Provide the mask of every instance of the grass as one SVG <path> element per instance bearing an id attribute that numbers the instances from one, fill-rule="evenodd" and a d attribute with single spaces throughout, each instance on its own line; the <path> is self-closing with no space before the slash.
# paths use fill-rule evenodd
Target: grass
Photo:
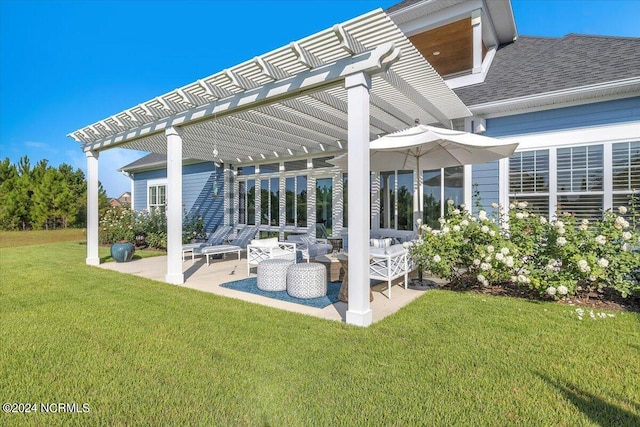
<path id="1" fill-rule="evenodd" d="M 78 414 L 0 414 L 0 425 L 336 425 L 340 426 L 375 425 L 558 425 L 640 425 L 640 314 L 619 312 L 613 318 L 579 320 L 570 306 L 443 291 L 430 291 L 398 313 L 365 329 L 269 308 L 83 265 L 86 246 L 73 241 L 43 245 L 0 249 L 0 394 L 3 402 L 43 403 L 54 402 L 88 404 L 91 412 Z"/>

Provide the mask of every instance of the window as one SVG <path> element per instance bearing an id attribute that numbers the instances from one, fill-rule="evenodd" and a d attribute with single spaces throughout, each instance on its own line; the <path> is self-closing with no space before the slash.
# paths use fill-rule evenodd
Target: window
<path id="1" fill-rule="evenodd" d="M 380 173 L 380 228 L 385 228 L 401 230 L 413 230 L 413 171 L 389 171 Z"/>
<path id="2" fill-rule="evenodd" d="M 279 225 L 279 197 L 280 193 L 279 188 L 279 178 L 277 177 L 267 179 L 263 179 L 260 181 L 261 189 L 261 225 Z"/>
<path id="3" fill-rule="evenodd" d="M 307 223 L 306 207 L 307 205 L 307 177 L 303 175 L 302 176 L 288 177 L 285 180 L 285 189 L 286 225 L 291 226 L 306 227 Z"/>
<path id="4" fill-rule="evenodd" d="M 532 212 L 545 217 L 549 215 L 549 150 L 538 150 L 517 153 L 510 157 L 509 162 L 509 196 L 510 202 L 519 201 L 524 201 L 528 202 L 528 209 Z"/>
<path id="5" fill-rule="evenodd" d="M 240 181 L 238 183 L 238 221 L 240 224 L 255 225 L 255 180 L 251 179 L 250 180 Z"/>
<path id="6" fill-rule="evenodd" d="M 614 210 L 620 206 L 628 206 L 631 194 L 639 194 L 640 190 L 640 140 L 635 142 L 619 143 L 613 144 L 612 148 L 613 188 L 613 195 L 612 200 Z"/>
<path id="7" fill-rule="evenodd" d="M 149 180 L 147 189 L 148 191 L 148 201 L 147 208 L 149 211 L 154 210 L 159 210 L 164 213 L 166 206 L 166 184 L 163 179 L 162 183 L 150 181 Z"/>
<path id="8" fill-rule="evenodd" d="M 579 218 L 591 218 L 598 217 L 602 214 L 603 202 L 603 146 L 598 144 L 593 146 L 562 148 L 557 150 L 557 172 L 558 210 L 572 213 Z"/>
<path id="9" fill-rule="evenodd" d="M 343 184 L 343 227 L 348 227 L 348 174 L 344 172 L 342 176 Z"/>
<path id="10" fill-rule="evenodd" d="M 324 225 L 330 235 L 333 226 L 332 221 L 332 210 L 333 212 L 332 195 L 333 183 L 332 178 L 318 178 L 316 181 L 316 222 Z"/>
<path id="11" fill-rule="evenodd" d="M 442 200 L 453 200 L 455 206 L 459 207 L 463 203 L 464 197 L 464 166 L 457 166 L 448 168 L 423 171 L 423 223 L 433 228 L 439 228 L 439 224 L 438 219 L 444 215 L 448 205 L 442 203 Z"/>

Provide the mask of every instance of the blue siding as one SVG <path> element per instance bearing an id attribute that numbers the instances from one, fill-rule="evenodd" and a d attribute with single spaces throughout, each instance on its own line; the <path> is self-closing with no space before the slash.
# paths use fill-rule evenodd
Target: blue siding
<path id="1" fill-rule="evenodd" d="M 540 132 L 569 129 L 593 126 L 599 126 L 640 120 L 640 97 L 633 97 L 624 99 L 576 106 L 495 118 L 487 120 L 486 136 L 496 137 Z"/>
<path id="2" fill-rule="evenodd" d="M 204 226 L 207 231 L 212 231 L 224 222 L 224 188 L 223 169 L 215 167 L 211 161 L 183 166 L 183 210 L 190 215 L 199 215 L 203 217 Z M 134 173 L 134 210 L 144 210 L 147 206 L 147 181 L 152 180 L 166 178 L 166 169 Z M 218 190 L 218 197 L 213 197 L 213 181 L 217 180 Z"/>
<path id="3" fill-rule="evenodd" d="M 492 203 L 499 203 L 499 161 L 489 162 L 490 163 L 477 164 L 472 166 L 473 200 L 473 212 L 477 213 L 478 210 L 475 205 L 477 204 L 476 190 L 480 198 L 480 202 L 484 209 L 490 214 L 495 210 L 491 206 Z"/>

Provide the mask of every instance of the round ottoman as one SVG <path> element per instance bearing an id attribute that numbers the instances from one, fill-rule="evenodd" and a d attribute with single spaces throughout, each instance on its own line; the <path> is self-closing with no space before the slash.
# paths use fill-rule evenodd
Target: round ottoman
<path id="1" fill-rule="evenodd" d="M 284 259 L 277 259 L 269 259 L 259 262 L 257 269 L 257 285 L 258 289 L 266 291 L 283 291 L 287 289 L 287 269 L 293 262 L 292 260 Z"/>
<path id="2" fill-rule="evenodd" d="M 326 295 L 327 291 L 327 286 L 326 277 L 327 273 L 324 265 L 317 263 L 303 263 L 290 265 L 287 270 L 286 281 L 286 288 L 289 295 L 296 298 L 300 298 L 304 299 L 321 297 Z"/>

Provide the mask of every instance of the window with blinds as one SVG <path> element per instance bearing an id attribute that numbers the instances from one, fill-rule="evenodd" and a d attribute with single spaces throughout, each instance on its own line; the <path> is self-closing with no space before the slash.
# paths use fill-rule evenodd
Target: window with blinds
<path id="1" fill-rule="evenodd" d="M 510 157 L 509 162 L 509 195 L 510 203 L 527 201 L 529 211 L 536 214 L 546 216 L 549 214 L 549 150 L 537 150 L 535 151 L 519 152 Z"/>
<path id="2" fill-rule="evenodd" d="M 640 141 L 634 142 L 618 143 L 612 145 L 613 189 L 615 191 L 621 191 L 630 192 L 634 190 L 640 190 Z"/>
<path id="3" fill-rule="evenodd" d="M 557 192 L 572 192 L 603 191 L 603 145 L 596 145 L 590 146 L 563 148 L 557 150 Z"/>
<path id="4" fill-rule="evenodd" d="M 587 218 L 588 219 L 600 218 L 602 216 L 603 198 L 603 194 L 583 194 L 577 195 L 559 194 L 557 199 L 558 203 L 558 211 L 565 213 L 570 213 L 579 219 Z"/>

